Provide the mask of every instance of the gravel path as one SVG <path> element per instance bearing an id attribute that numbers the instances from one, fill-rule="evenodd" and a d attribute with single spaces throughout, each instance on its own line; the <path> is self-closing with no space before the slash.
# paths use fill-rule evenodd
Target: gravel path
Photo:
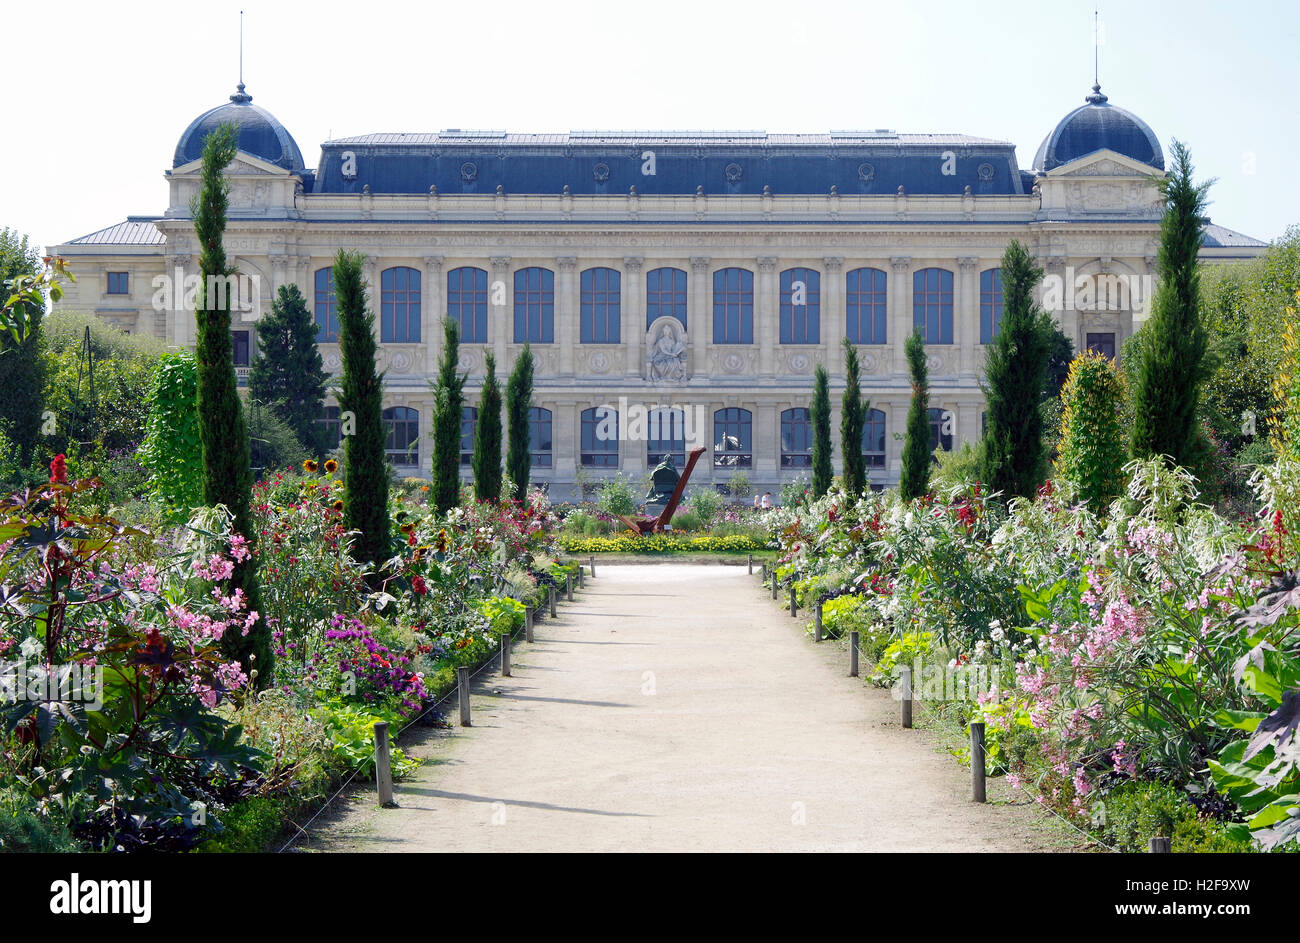
<path id="1" fill-rule="evenodd" d="M 970 802 L 969 770 L 943 751 L 934 734 L 899 727 L 897 703 L 887 693 L 846 677 L 847 655 L 837 642 L 815 645 L 742 566 L 598 566 L 597 575 L 554 620 L 538 620 L 535 644 L 516 642 L 512 679 L 490 668 L 476 678 L 472 727 L 421 732 L 406 749 L 430 761 L 396 789 L 400 809 L 378 809 L 371 789 L 317 823 L 304 851 L 1036 851 L 1076 849 L 1075 837 L 995 780 L 986 806 Z"/>

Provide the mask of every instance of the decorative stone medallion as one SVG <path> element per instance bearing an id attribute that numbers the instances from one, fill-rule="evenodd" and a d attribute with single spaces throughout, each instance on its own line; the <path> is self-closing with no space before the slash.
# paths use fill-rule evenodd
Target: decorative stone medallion
<path id="1" fill-rule="evenodd" d="M 460 178 L 466 183 L 470 183 L 476 180 L 478 173 L 478 167 L 472 162 L 464 162 L 460 168 Z"/>

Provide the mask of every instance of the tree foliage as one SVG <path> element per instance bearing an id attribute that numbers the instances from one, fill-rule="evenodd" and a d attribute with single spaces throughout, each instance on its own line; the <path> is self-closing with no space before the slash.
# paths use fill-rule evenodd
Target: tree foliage
<path id="1" fill-rule="evenodd" d="M 1123 420 L 1126 386 L 1124 376 L 1111 359 L 1094 351 L 1085 351 L 1074 360 L 1062 396 L 1064 403 L 1061 438 L 1056 465 L 1057 473 L 1075 486 L 1080 500 L 1089 504 L 1095 513 L 1102 513 L 1112 501 L 1123 493 L 1125 486 L 1124 466 L 1127 460 Z"/>
<path id="2" fill-rule="evenodd" d="M 1040 404 L 1044 394 L 1048 363 L 1052 352 L 1053 326 L 1049 316 L 1033 302 L 1033 291 L 1043 274 L 1020 242 L 1013 239 L 1003 254 L 1001 269 L 1004 305 L 998 332 L 987 349 L 984 386 L 987 406 L 987 421 L 983 450 L 982 478 L 992 492 L 1000 492 L 1006 501 L 1014 497 L 1032 498 L 1047 475 Z"/>
<path id="3" fill-rule="evenodd" d="M 907 419 L 900 480 L 900 493 L 904 500 L 912 500 L 928 493 L 931 465 L 928 384 L 928 368 L 923 337 L 917 329 L 908 339 L 905 348 L 912 388 L 911 400 Z"/>
<path id="4" fill-rule="evenodd" d="M 438 377 L 434 389 L 434 435 L 430 500 L 441 515 L 459 504 L 461 423 L 466 376 L 457 374 L 459 358 L 459 324 L 455 319 L 447 318 L 444 322 L 444 342 Z"/>
<path id="5" fill-rule="evenodd" d="M 506 461 L 506 469 L 514 489 L 512 497 L 522 501 L 526 498 L 531 463 L 530 436 L 528 420 L 532 397 L 534 369 L 534 360 L 530 346 L 526 343 L 513 368 L 507 383 L 506 395 L 508 430 L 508 449 Z"/>
<path id="6" fill-rule="evenodd" d="M 43 295 L 38 290 L 29 305 L 19 298 L 14 304 L 24 312 L 20 328 L 0 333 L 0 426 L 10 443 L 17 448 L 19 466 L 26 467 L 33 463 L 41 431 L 45 372 L 41 324 L 44 310 Z M 0 231 L 0 300 L 8 305 L 11 295 L 17 296 L 18 283 L 25 279 L 35 279 L 45 268 L 39 255 L 26 236 L 6 228 Z"/>
<path id="7" fill-rule="evenodd" d="M 207 506 L 223 505 L 231 515 L 233 530 L 247 539 L 251 548 L 257 541 L 250 514 L 252 477 L 248 435 L 234 370 L 229 296 L 217 290 L 209 294 L 209 286 L 235 273 L 228 263 L 224 245 L 229 184 L 223 173 L 236 154 L 237 131 L 233 125 L 224 123 L 207 136 L 203 146 L 200 190 L 190 207 L 200 248 L 200 282 L 196 310 L 197 339 L 195 351 L 198 417 L 204 472 L 204 501 Z M 269 626 L 260 618 L 248 634 L 230 633 L 223 638 L 223 648 L 245 666 L 245 671 L 257 670 L 261 684 L 270 681 L 272 664 Z M 254 557 L 236 563 L 229 590 L 242 589 L 249 612 L 261 610 Z"/>
<path id="8" fill-rule="evenodd" d="M 191 511 L 204 504 L 202 448 L 197 409 L 197 369 L 193 355 L 186 351 L 163 354 L 154 370 L 152 386 L 147 399 L 148 413 L 145 436 L 139 454 L 141 462 L 150 472 L 154 495 L 166 505 L 173 520 L 188 521 Z"/>
<path id="9" fill-rule="evenodd" d="M 814 499 L 825 495 L 831 486 L 833 474 L 831 428 L 831 411 L 829 391 L 829 375 L 824 365 L 818 364 L 815 371 L 814 390 L 810 411 L 813 437 L 812 446 L 812 490 Z"/>
<path id="10" fill-rule="evenodd" d="M 272 303 L 271 312 L 258 322 L 258 353 L 251 366 L 248 388 L 252 398 L 289 427 L 308 454 L 319 457 L 324 455 L 328 448 L 326 427 L 319 421 L 326 393 L 327 377 L 316 341 L 316 324 L 297 284 L 281 285 Z"/>
<path id="11" fill-rule="evenodd" d="M 870 403 L 861 396 L 860 361 L 857 349 L 847 338 L 843 341 L 846 375 L 846 386 L 842 400 L 841 423 L 841 448 L 843 467 L 843 482 L 846 492 L 851 495 L 858 495 L 864 491 L 866 484 L 866 469 L 862 446 L 862 442 L 866 413 Z"/>
<path id="12" fill-rule="evenodd" d="M 476 497 L 480 500 L 496 502 L 500 500 L 502 484 L 502 424 L 501 420 L 502 398 L 501 389 L 495 374 L 495 357 L 491 351 L 485 351 L 485 375 L 480 401 L 474 440 L 473 471 Z"/>
<path id="13" fill-rule="evenodd" d="M 363 274 L 364 257 L 359 253 L 340 249 L 334 261 L 332 271 L 339 322 L 339 338 L 342 373 L 339 401 L 344 435 L 344 525 L 358 534 L 352 550 L 358 560 L 371 564 L 375 572 L 390 553 L 390 522 L 388 508 L 389 475 L 386 454 L 387 430 L 382 416 L 383 376 L 377 372 L 373 311 L 369 309 Z"/>

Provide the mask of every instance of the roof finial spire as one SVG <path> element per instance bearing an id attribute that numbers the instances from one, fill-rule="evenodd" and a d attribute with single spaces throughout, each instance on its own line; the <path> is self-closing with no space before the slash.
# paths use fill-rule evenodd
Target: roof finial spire
<path id="1" fill-rule="evenodd" d="M 245 104 L 252 101 L 252 96 L 246 93 L 242 75 L 243 65 L 243 33 L 244 11 L 240 10 L 240 17 L 239 42 L 239 79 L 236 93 L 230 96 L 230 101 L 240 104 Z"/>
<path id="2" fill-rule="evenodd" d="M 1101 29 L 1099 21 L 1099 8 L 1094 8 L 1094 84 L 1092 88 L 1092 94 L 1085 97 L 1085 101 L 1094 104 L 1100 104 L 1107 101 L 1108 97 L 1101 93 L 1099 81 L 1099 48 L 1101 41 Z"/>

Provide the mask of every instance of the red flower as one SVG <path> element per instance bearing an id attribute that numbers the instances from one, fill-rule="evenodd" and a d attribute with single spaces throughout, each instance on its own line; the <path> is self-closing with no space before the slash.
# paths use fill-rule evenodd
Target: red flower
<path id="1" fill-rule="evenodd" d="M 423 596 L 427 594 L 427 585 L 421 576 L 417 575 L 412 578 L 412 590 L 419 595 Z"/>
<path id="2" fill-rule="evenodd" d="M 65 455 L 61 452 L 51 461 L 50 466 L 51 471 L 50 482 L 63 484 L 67 484 L 67 472 Z"/>

